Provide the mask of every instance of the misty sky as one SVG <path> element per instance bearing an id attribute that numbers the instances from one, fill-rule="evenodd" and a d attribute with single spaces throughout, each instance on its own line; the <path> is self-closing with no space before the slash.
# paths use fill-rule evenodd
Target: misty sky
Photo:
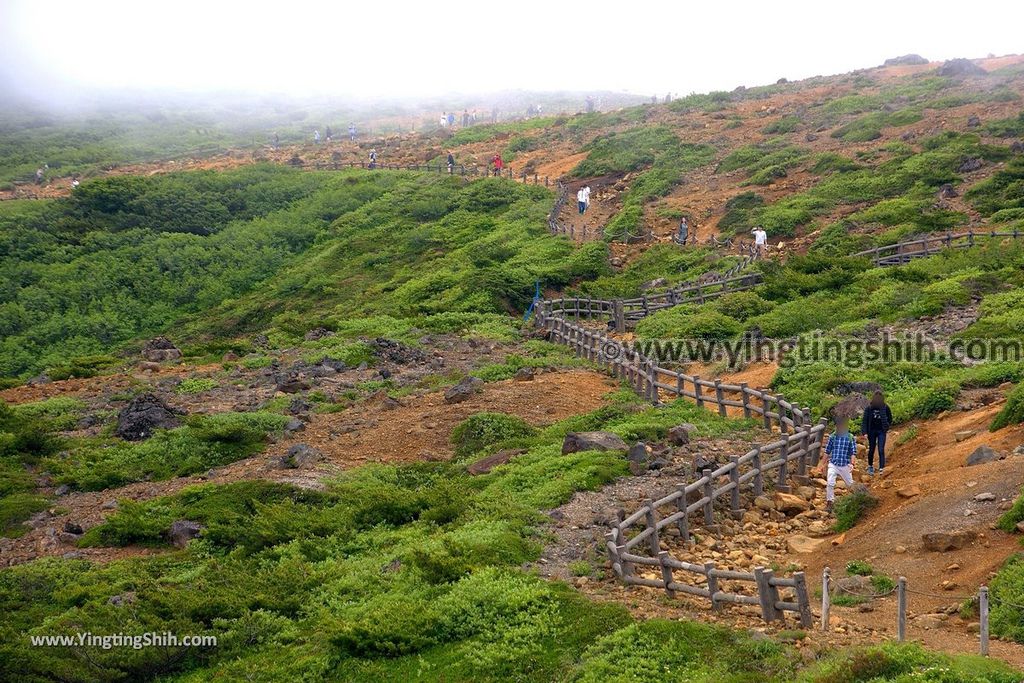
<path id="1" fill-rule="evenodd" d="M 885 58 L 915 52 L 934 60 L 1024 52 L 1024 2 L 1017 0 L 930 1 L 866 0 L 799 2 L 706 1 L 560 2 L 556 0 L 393 1 L 383 0 L 314 2 L 306 0 L 272 2 L 221 0 L 0 0 L 0 97 L 27 92 L 39 96 L 79 95 L 98 89 L 213 90 L 401 96 L 503 90 L 607 89 L 652 94 L 697 92 L 843 72 L 880 64 Z"/>

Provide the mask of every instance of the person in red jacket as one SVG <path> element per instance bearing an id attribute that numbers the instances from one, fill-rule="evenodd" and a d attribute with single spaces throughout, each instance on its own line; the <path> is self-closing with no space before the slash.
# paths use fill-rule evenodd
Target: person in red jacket
<path id="1" fill-rule="evenodd" d="M 496 177 L 500 177 L 503 169 L 503 161 L 500 152 L 494 155 L 492 162 L 493 162 L 494 174 Z"/>

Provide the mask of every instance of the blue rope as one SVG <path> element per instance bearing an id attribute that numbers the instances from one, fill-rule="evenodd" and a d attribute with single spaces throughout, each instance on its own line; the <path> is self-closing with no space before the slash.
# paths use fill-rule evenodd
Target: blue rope
<path id="1" fill-rule="evenodd" d="M 523 320 L 527 321 L 535 309 L 536 306 L 541 299 L 541 293 L 539 281 L 538 279 L 535 283 L 535 295 L 530 305 L 526 311 Z"/>

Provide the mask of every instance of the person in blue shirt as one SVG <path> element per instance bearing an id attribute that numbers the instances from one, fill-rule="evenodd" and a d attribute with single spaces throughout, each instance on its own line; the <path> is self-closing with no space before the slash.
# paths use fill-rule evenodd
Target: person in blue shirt
<path id="1" fill-rule="evenodd" d="M 836 430 L 834 434 L 830 435 L 826 445 L 825 451 L 829 458 L 827 471 L 826 502 L 826 509 L 830 514 L 833 509 L 836 478 L 841 476 L 848 489 L 853 485 L 852 470 L 857 448 L 856 442 L 849 432 L 849 423 L 847 418 L 837 418 L 836 423 Z"/>

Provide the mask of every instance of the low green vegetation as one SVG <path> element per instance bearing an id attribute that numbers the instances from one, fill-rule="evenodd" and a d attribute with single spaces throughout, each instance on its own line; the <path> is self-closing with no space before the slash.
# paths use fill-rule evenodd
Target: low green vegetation
<path id="1" fill-rule="evenodd" d="M 181 381 L 176 389 L 177 393 L 187 395 L 204 393 L 218 387 L 218 382 L 211 378 L 188 378 Z"/>
<path id="2" fill-rule="evenodd" d="M 786 177 L 787 170 L 804 162 L 807 157 L 807 151 L 778 138 L 766 142 L 738 148 L 720 162 L 716 172 L 723 173 L 742 169 L 748 176 L 747 184 L 768 185 L 776 179 Z"/>
<path id="3" fill-rule="evenodd" d="M 1009 394 L 1003 407 L 994 419 L 990 426 L 990 431 L 995 431 L 1009 425 L 1024 422 L 1024 384 L 1018 384 Z"/>
<path id="4" fill-rule="evenodd" d="M 847 142 L 866 142 L 882 137 L 882 129 L 905 126 L 921 120 L 922 116 L 918 111 L 907 109 L 890 112 L 876 112 L 864 115 L 838 128 L 831 134 L 833 138 L 841 139 Z"/>
<path id="5" fill-rule="evenodd" d="M 535 434 L 535 430 L 521 418 L 503 413 L 483 412 L 471 416 L 457 426 L 452 432 L 451 438 L 457 456 L 464 457 L 478 453 L 487 447 L 499 443 L 522 440 L 526 442 Z"/>
<path id="6" fill-rule="evenodd" d="M 836 499 L 834 508 L 835 522 L 832 528 L 837 534 L 851 529 L 868 510 L 877 505 L 878 500 L 866 491 L 856 490 Z"/>

